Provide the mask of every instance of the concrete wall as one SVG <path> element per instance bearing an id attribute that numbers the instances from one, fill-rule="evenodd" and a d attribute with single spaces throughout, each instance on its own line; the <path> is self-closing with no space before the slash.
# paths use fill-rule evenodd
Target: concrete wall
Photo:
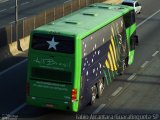
<path id="1" fill-rule="evenodd" d="M 0 51 L 0 61 L 4 60 L 9 57 L 16 56 L 16 55 L 27 51 L 29 46 L 29 44 L 30 36 L 27 36 L 27 37 L 20 39 L 20 45 L 22 49 L 22 51 L 18 50 L 18 49 L 17 45 L 18 47 L 17 41 L 16 41 L 12 43 L 7 46 L 1 48 Z M 121 2 L 123 0 L 106 0 L 105 3 L 110 3 L 117 4 Z"/>

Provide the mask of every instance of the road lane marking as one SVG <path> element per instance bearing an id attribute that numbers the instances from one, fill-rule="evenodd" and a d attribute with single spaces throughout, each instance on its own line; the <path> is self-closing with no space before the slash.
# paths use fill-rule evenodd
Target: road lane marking
<path id="1" fill-rule="evenodd" d="M 22 64 L 26 62 L 27 60 L 28 59 L 24 59 L 24 60 L 12 66 L 7 69 L 3 70 L 5 71 L 0 72 L 0 76 L 4 74 L 12 69 L 13 69 Z"/>
<path id="2" fill-rule="evenodd" d="M 25 2 L 21 4 L 22 6 L 30 3 L 31 2 Z"/>
<path id="3" fill-rule="evenodd" d="M 137 29 L 139 27 L 149 20 L 154 16 L 160 12 L 160 8 L 159 10 L 151 15 L 143 21 L 137 25 Z"/>
<path id="4" fill-rule="evenodd" d="M 97 114 L 98 113 L 104 108 L 106 104 L 102 104 L 91 114 Z"/>
<path id="5" fill-rule="evenodd" d="M 0 10 L 0 12 L 3 12 L 7 10 L 8 9 L 2 9 L 4 10 Z"/>
<path id="6" fill-rule="evenodd" d="M 156 51 L 153 55 L 152 53 L 152 57 L 155 57 L 159 52 L 160 51 Z"/>
<path id="7" fill-rule="evenodd" d="M 150 61 L 145 61 L 141 66 L 141 68 L 144 68 L 149 62 Z"/>
<path id="8" fill-rule="evenodd" d="M 127 79 L 129 81 L 133 79 L 133 78 L 138 74 L 134 73 Z"/>
<path id="9" fill-rule="evenodd" d="M 115 90 L 112 94 L 113 98 L 114 97 L 124 88 L 122 87 L 118 87 L 117 90 Z"/>
<path id="10" fill-rule="evenodd" d="M 10 115 L 14 115 L 28 104 L 24 103 L 22 104 L 15 109 L 8 114 Z"/>

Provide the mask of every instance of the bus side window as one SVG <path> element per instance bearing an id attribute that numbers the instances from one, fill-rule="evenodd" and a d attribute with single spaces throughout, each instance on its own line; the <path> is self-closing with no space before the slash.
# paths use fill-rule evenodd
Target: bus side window
<path id="1" fill-rule="evenodd" d="M 135 23 L 135 13 L 136 12 L 132 11 L 130 12 L 125 15 L 124 14 L 125 27 L 127 28 L 131 26 L 131 25 Z"/>

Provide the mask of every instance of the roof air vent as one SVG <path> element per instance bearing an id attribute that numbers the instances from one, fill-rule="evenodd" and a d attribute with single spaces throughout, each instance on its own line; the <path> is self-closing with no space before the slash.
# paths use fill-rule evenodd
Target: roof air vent
<path id="1" fill-rule="evenodd" d="M 72 24 L 76 25 L 77 24 L 81 24 L 79 22 L 73 21 L 66 21 L 64 22 L 68 24 Z"/>
<path id="2" fill-rule="evenodd" d="M 93 4 L 91 5 L 87 6 L 89 7 L 96 7 L 98 5 Z"/>
<path id="3" fill-rule="evenodd" d="M 51 22 L 46 25 L 54 25 L 54 22 Z"/>
<path id="4" fill-rule="evenodd" d="M 97 16 L 97 14 L 93 13 L 83 13 L 83 15 L 93 16 Z"/>
<path id="5" fill-rule="evenodd" d="M 120 10 L 125 8 L 122 7 L 118 7 L 114 8 L 116 10 Z"/>
<path id="6" fill-rule="evenodd" d="M 110 9 L 110 7 L 106 6 L 98 6 L 99 8 Z"/>

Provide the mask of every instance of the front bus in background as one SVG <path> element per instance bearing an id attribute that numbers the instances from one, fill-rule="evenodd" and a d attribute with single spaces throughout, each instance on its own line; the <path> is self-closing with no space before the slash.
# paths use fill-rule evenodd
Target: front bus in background
<path id="1" fill-rule="evenodd" d="M 31 35 L 28 59 L 27 91 L 27 103 L 31 105 L 56 109 L 78 112 L 77 111 L 83 108 L 88 104 L 93 104 L 99 96 L 103 96 L 103 91 L 105 86 L 109 85 L 112 81 L 117 75 L 122 73 L 127 66 L 133 63 L 135 47 L 138 41 L 136 34 L 136 28 L 135 17 L 133 8 L 128 6 L 118 5 L 110 5 L 102 3 L 97 3 L 79 10 L 69 15 L 48 24 L 42 26 L 32 31 Z"/>

